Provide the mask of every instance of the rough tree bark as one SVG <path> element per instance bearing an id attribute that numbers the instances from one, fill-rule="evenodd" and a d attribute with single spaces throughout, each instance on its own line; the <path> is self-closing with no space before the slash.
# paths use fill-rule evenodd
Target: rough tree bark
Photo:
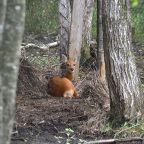
<path id="1" fill-rule="evenodd" d="M 71 28 L 70 40 L 69 49 L 69 57 L 72 59 L 77 59 L 77 62 L 75 74 L 75 81 L 78 78 L 79 66 L 80 55 L 82 43 L 82 37 L 83 25 L 84 15 L 85 1 L 83 0 L 74 0 L 73 3 L 72 21 Z"/>
<path id="2" fill-rule="evenodd" d="M 68 0 L 59 0 L 59 12 L 60 28 L 60 58 L 62 61 L 62 55 L 68 56 L 68 52 L 69 40 L 70 31 L 71 21 L 71 14 L 70 1 Z"/>
<path id="3" fill-rule="evenodd" d="M 3 35 L 4 21 L 5 21 L 6 7 L 7 1 L 6 0 L 2 0 L 1 2 L 0 0 L 0 48 L 2 44 Z M 2 88 L 1 90 L 2 86 L 2 79 L 0 75 L 0 144 L 2 144 L 3 132 L 3 103 Z M 0 64 L 1 66 L 1 62 L 2 62 L 1 60 Z"/>
<path id="4" fill-rule="evenodd" d="M 4 32 L 0 34 L 2 37 L 3 35 L 3 39 L 1 39 L 0 52 L 0 66 L 1 72 L 0 70 L 1 88 L 1 96 L 3 99 L 3 138 L 0 137 L 0 142 L 3 144 L 9 144 L 10 142 L 10 137 L 12 129 L 14 117 L 14 108 L 15 104 L 16 88 L 17 81 L 18 65 L 18 61 L 20 53 L 20 46 L 22 39 L 22 35 L 24 27 L 24 19 L 25 13 L 24 15 L 25 9 L 25 1 L 13 0 L 7 0 L 7 8 L 6 5 L 0 5 L 0 7 L 3 7 L 0 11 L 3 15 L 4 14 L 4 10 L 6 6 L 5 20 L 2 24 L 5 26 L 0 29 Z M 5 19 L 4 18 L 0 16 L 0 22 Z"/>
<path id="5" fill-rule="evenodd" d="M 103 42 L 103 35 L 102 20 L 102 8 L 103 4 L 101 3 L 104 1 L 100 0 L 97 0 L 97 60 L 99 72 L 101 82 L 102 81 L 106 80 L 105 79 L 105 64 L 104 57 Z"/>
<path id="6" fill-rule="evenodd" d="M 62 57 L 68 57 L 69 45 L 70 30 L 71 22 L 71 12 L 70 1 L 68 0 L 59 0 L 59 13 L 60 29 L 60 60 L 62 64 L 61 63 L 61 67 L 60 71 L 62 72 L 60 72 L 62 76 L 66 71 L 66 67 L 64 62 L 64 58 Z"/>
<path id="7" fill-rule="evenodd" d="M 81 55 L 82 60 L 88 60 L 86 59 L 90 58 L 90 48 L 91 34 L 92 20 L 93 12 L 94 0 L 85 0 L 85 6 L 84 15 L 83 30 L 83 34 L 82 47 L 82 51 L 81 49 L 82 57 Z"/>
<path id="8" fill-rule="evenodd" d="M 135 62 L 134 57 L 131 51 L 132 50 L 131 37 L 131 26 L 130 5 L 130 1 L 128 0 L 114 0 L 108 1 L 110 0 L 104 0 L 103 3 L 103 26 L 104 48 L 105 54 L 106 70 L 107 68 L 106 74 L 108 82 L 109 91 L 110 97 L 111 114 L 111 118 L 113 121 L 113 125 L 116 125 L 115 126 L 123 121 L 123 119 L 126 115 L 130 118 L 132 118 L 136 116 L 138 111 L 140 110 L 140 102 L 141 104 L 139 89 L 139 80 L 137 74 Z"/>

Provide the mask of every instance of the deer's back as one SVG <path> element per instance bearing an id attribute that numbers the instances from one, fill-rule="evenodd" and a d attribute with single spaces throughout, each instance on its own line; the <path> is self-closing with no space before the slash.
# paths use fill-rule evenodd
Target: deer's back
<path id="1" fill-rule="evenodd" d="M 55 76 L 56 77 L 52 77 L 49 82 L 48 84 L 49 94 L 51 94 L 53 96 L 63 96 L 66 91 L 74 91 L 75 89 L 74 85 L 72 83 L 69 79 L 63 77 Z"/>

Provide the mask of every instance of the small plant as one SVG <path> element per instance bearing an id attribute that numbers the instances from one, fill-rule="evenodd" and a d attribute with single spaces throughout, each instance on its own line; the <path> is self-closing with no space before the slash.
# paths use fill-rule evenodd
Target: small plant
<path id="1" fill-rule="evenodd" d="M 66 128 L 65 131 L 66 134 L 68 138 L 67 139 L 66 144 L 70 144 L 70 143 L 74 132 L 75 131 L 70 128 Z"/>
<path id="2" fill-rule="evenodd" d="M 111 133 L 113 130 L 109 123 L 107 124 L 103 127 L 101 131 L 102 133 L 107 134 Z"/>

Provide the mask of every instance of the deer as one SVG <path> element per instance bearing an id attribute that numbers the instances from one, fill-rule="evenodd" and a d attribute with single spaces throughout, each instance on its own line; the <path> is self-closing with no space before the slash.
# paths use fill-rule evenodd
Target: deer
<path id="1" fill-rule="evenodd" d="M 71 81 L 75 80 L 74 79 L 75 65 L 76 67 L 77 60 L 75 59 L 69 58 L 68 60 L 67 57 L 64 55 L 62 55 L 62 60 L 63 62 L 61 66 L 61 69 L 65 69 L 65 71 L 62 75 L 62 77 L 64 77 L 70 80 Z"/>
<path id="2" fill-rule="evenodd" d="M 74 97 L 78 97 L 78 95 L 76 89 L 73 84 L 70 80 L 64 77 L 56 76 L 55 76 L 51 78 L 50 79 L 48 83 L 48 93 L 53 96 L 60 97 L 70 98 Z"/>
<path id="3" fill-rule="evenodd" d="M 73 79 L 74 81 L 74 73 L 76 64 L 76 60 L 74 59 L 69 59 L 65 58 L 65 63 L 64 61 L 66 68 L 66 73 L 61 76 L 55 76 L 51 77 L 48 83 L 48 93 L 53 96 L 60 97 L 70 98 L 74 97 L 78 97 L 78 94 L 75 87 L 74 86 L 72 82 Z"/>

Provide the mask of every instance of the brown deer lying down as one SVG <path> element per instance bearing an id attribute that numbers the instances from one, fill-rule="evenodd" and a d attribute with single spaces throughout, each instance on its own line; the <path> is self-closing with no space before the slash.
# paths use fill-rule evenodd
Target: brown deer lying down
<path id="1" fill-rule="evenodd" d="M 48 93 L 53 96 L 69 97 L 71 98 L 73 97 L 77 97 L 78 95 L 76 90 L 74 86 L 70 80 L 66 78 L 57 76 L 55 76 L 51 78 L 48 84 Z"/>
<path id="2" fill-rule="evenodd" d="M 75 60 L 70 59 L 65 62 L 66 66 L 66 72 L 62 77 L 60 76 L 55 76 L 51 78 L 50 79 L 48 83 L 48 93 L 53 96 L 69 97 L 71 98 L 74 97 L 78 97 L 77 91 L 76 90 L 72 82 L 72 81 L 74 78 L 74 73 L 76 62 Z"/>

